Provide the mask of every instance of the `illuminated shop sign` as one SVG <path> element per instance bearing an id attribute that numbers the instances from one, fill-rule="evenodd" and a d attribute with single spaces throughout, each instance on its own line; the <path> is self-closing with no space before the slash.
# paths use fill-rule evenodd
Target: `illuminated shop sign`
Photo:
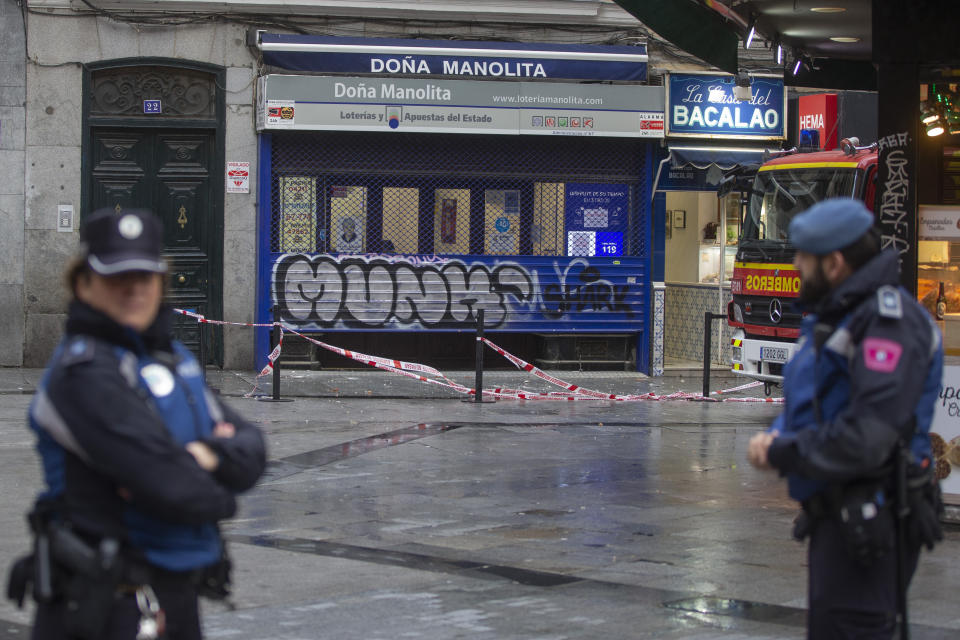
<path id="1" fill-rule="evenodd" d="M 733 90 L 735 85 L 733 76 L 708 74 L 669 74 L 666 83 L 666 104 L 667 136 L 738 139 L 785 139 L 786 91 L 781 77 L 751 76 L 751 100 L 741 102 L 734 97 Z"/>

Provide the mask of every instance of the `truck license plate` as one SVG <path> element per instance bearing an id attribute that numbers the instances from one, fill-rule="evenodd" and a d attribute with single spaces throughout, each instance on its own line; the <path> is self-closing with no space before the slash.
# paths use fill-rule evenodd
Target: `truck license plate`
<path id="1" fill-rule="evenodd" d="M 786 348 L 770 347 L 761 347 L 761 359 L 768 362 L 785 363 L 788 361 L 788 351 Z"/>

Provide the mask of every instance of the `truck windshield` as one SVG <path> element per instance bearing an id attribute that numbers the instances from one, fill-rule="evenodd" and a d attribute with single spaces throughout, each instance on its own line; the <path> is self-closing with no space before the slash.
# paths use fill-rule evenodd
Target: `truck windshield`
<path id="1" fill-rule="evenodd" d="M 755 182 L 740 240 L 756 240 L 787 244 L 789 222 L 796 215 L 819 201 L 832 197 L 853 197 L 857 195 L 854 191 L 858 184 L 856 168 L 814 168 L 775 169 L 758 172 Z"/>

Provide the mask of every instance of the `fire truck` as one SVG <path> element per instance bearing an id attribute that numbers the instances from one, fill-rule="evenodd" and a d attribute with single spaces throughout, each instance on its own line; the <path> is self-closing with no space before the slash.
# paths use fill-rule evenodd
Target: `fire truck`
<path id="1" fill-rule="evenodd" d="M 732 371 L 736 374 L 763 381 L 768 396 L 773 386 L 783 382 L 783 366 L 793 355 L 799 335 L 802 313 L 794 306 L 800 290 L 799 272 L 793 267 L 794 249 L 788 239 L 788 227 L 791 219 L 817 202 L 832 197 L 852 197 L 861 199 L 873 212 L 878 156 L 876 143 L 862 148 L 856 138 L 843 139 L 838 150 L 805 152 L 796 150 L 783 152 L 754 167 L 755 175 L 743 200 L 743 219 L 731 282 L 732 297 L 727 306 L 727 319 L 731 330 Z"/>

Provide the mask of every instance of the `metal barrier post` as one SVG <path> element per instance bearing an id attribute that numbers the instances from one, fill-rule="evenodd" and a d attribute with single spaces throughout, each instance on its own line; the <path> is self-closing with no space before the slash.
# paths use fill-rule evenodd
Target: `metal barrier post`
<path id="1" fill-rule="evenodd" d="M 712 320 L 727 317 L 725 314 L 718 314 L 705 311 L 704 316 L 703 360 L 703 384 L 702 393 L 703 397 L 710 397 L 710 380 L 711 360 L 710 356 L 712 349 Z"/>
<path id="2" fill-rule="evenodd" d="M 273 363 L 272 380 L 272 389 L 273 393 L 272 397 L 261 397 L 257 400 L 273 402 L 289 402 L 293 400 L 292 398 L 280 398 L 280 373 L 282 356 L 281 352 Z M 271 341 L 271 347 L 274 349 L 281 339 L 281 330 L 279 324 L 280 320 L 279 305 L 275 305 L 272 310 L 273 312 L 273 323 Z"/>
<path id="3" fill-rule="evenodd" d="M 200 366 L 204 382 L 206 382 L 206 373 L 207 359 L 205 333 L 206 323 L 202 322 L 198 322 L 199 338 L 199 354 Z"/>
<path id="4" fill-rule="evenodd" d="M 477 312 L 477 321 L 475 355 L 475 392 L 473 398 L 465 398 L 463 402 L 484 403 L 490 403 L 495 402 L 494 398 L 483 399 L 482 382 L 484 351 L 484 310 L 480 308 Z"/>
<path id="5" fill-rule="evenodd" d="M 272 380 L 273 396 L 272 400 L 276 401 L 280 399 L 280 373 L 282 354 L 277 357 L 274 363 Z M 273 306 L 273 321 L 274 325 L 272 328 L 273 343 L 274 347 L 280 342 L 281 332 L 279 325 L 279 305 Z"/>

